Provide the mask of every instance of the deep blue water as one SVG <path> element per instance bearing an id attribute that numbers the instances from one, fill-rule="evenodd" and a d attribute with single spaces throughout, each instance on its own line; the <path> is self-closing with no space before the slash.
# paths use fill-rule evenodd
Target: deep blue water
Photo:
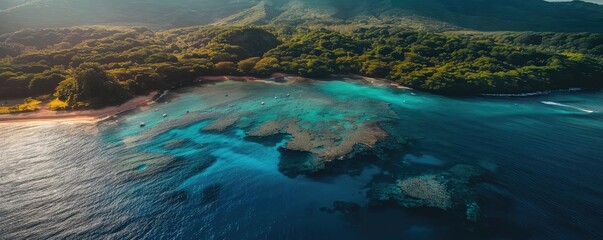
<path id="1" fill-rule="evenodd" d="M 603 239 L 603 139 L 603 92 L 561 92 L 543 96 L 519 98 L 449 98 L 387 87 L 340 81 L 313 81 L 299 84 L 280 84 L 228 82 L 180 91 L 164 101 L 97 124 L 70 122 L 0 124 L 0 239 Z M 398 148 L 383 159 L 364 161 L 369 156 L 353 158 L 358 164 L 322 174 L 284 174 L 279 163 L 296 157 L 282 150 L 292 137 L 282 134 L 267 138 L 250 138 L 249 131 L 271 121 L 283 121 L 298 119 L 300 128 L 315 135 L 330 131 L 349 139 L 367 123 L 377 123 L 393 138 L 412 139 L 413 145 Z M 453 211 L 415 211 L 394 206 L 371 208 L 367 196 L 372 182 L 382 178 L 402 178 L 430 173 L 437 174 L 459 163 L 470 164 L 486 171 L 488 177 L 471 187 L 476 193 L 481 215 L 475 224 L 466 222 Z M 320 211 L 332 207 L 334 201 L 354 202 L 362 207 L 357 212 L 349 213 Z M 206 130 L 218 121 L 227 121 L 229 115 L 237 120 L 222 130 Z M 143 121 L 148 125 L 143 128 L 138 125 Z"/>

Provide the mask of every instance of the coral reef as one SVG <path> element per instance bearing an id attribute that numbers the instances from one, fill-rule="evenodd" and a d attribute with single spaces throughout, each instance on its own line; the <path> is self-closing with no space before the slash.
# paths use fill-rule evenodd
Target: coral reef
<path id="1" fill-rule="evenodd" d="M 475 222 L 479 219 L 480 208 L 476 199 L 472 181 L 485 174 L 483 169 L 469 165 L 463 164 L 458 164 L 447 170 L 437 173 L 433 173 L 415 176 L 399 178 L 393 182 L 391 177 L 384 180 L 373 182 L 368 193 L 368 197 L 373 205 L 380 205 L 387 202 L 393 202 L 402 207 L 411 209 L 420 208 L 433 208 L 442 210 L 447 212 L 453 209 L 457 209 L 462 212 L 463 218 L 471 222 Z"/>
<path id="2" fill-rule="evenodd" d="M 403 195 L 407 200 L 403 201 L 407 207 L 418 206 L 437 207 L 446 210 L 452 206 L 450 193 L 443 181 L 434 175 L 424 175 L 426 176 L 413 177 L 400 181 L 397 185 L 402 191 Z"/>
<path id="3" fill-rule="evenodd" d="M 330 161 L 350 153 L 354 150 L 354 146 L 361 144 L 365 145 L 369 147 L 374 147 L 377 142 L 388 137 L 386 132 L 374 124 L 362 124 L 346 130 L 346 132 L 341 131 L 342 125 L 335 125 L 335 128 L 326 128 L 334 125 L 330 122 L 320 121 L 314 124 L 309 128 L 304 128 L 300 125 L 306 124 L 297 118 L 293 118 L 283 121 L 271 121 L 263 124 L 248 132 L 248 136 L 266 136 L 283 133 L 293 136 L 283 148 L 293 151 L 302 151 L 314 153 L 321 161 Z"/>
<path id="4" fill-rule="evenodd" d="M 138 134 L 127 138 L 125 143 L 134 145 L 158 137 L 170 138 L 169 133 L 172 129 L 181 129 L 200 122 L 207 122 L 199 130 L 203 132 L 221 132 L 234 128 L 245 131 L 245 137 L 260 138 L 278 135 L 288 135 L 286 143 L 280 147 L 281 152 L 301 152 L 308 153 L 307 157 L 298 158 L 294 160 L 282 160 L 278 167 L 299 174 L 313 173 L 325 169 L 331 162 L 353 159 L 352 155 L 370 151 L 379 151 L 380 143 L 389 141 L 390 135 L 383 127 L 387 123 L 400 119 L 388 103 L 374 100 L 370 98 L 353 101 L 323 91 L 306 91 L 310 88 L 314 89 L 313 84 L 323 84 L 312 82 L 290 84 L 284 93 L 282 86 L 262 84 L 242 84 L 234 82 L 224 82 L 198 89 L 197 92 L 202 99 L 194 102 L 203 106 L 195 111 L 194 107 L 185 114 L 163 120 L 146 128 Z M 183 146 L 189 143 L 169 142 L 163 147 L 169 150 Z"/>
<path id="5" fill-rule="evenodd" d="M 289 124 L 283 123 L 284 122 L 273 120 L 275 121 L 270 121 L 261 125 L 258 127 L 252 130 L 247 133 L 248 136 L 257 137 L 263 137 L 273 135 L 280 133 L 282 133 L 283 129 Z M 295 121 L 294 119 L 290 119 L 289 121 Z"/>

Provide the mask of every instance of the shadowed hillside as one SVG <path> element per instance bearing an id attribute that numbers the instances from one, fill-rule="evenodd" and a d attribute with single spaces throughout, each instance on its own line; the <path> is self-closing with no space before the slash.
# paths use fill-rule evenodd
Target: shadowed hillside
<path id="1" fill-rule="evenodd" d="M 107 0 L 103 1 L 83 0 L 13 0 L 0 3 L 0 34 L 26 28 L 60 27 L 93 24 L 138 25 L 159 29 L 208 24 L 226 25 L 273 24 L 284 24 L 314 26 L 335 26 L 339 25 L 358 26 L 404 26 L 417 29 L 446 30 L 462 28 L 467 29 L 493 31 L 516 30 L 565 32 L 603 32 L 603 6 L 579 1 L 551 3 L 540 0 L 352 0 L 206 0 L 202 1 L 184 0 L 165 1 L 157 0 L 136 1 L 130 0 Z"/>

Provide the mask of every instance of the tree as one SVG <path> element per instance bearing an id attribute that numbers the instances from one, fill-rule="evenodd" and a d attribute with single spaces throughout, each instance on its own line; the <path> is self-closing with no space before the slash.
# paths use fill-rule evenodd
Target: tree
<path id="1" fill-rule="evenodd" d="M 273 57 L 266 57 L 261 59 L 261 60 L 257 62 L 253 70 L 257 73 L 261 75 L 268 75 L 280 68 L 280 67 L 279 63 L 277 59 Z"/>
<path id="2" fill-rule="evenodd" d="M 225 62 L 220 62 L 215 65 L 215 70 L 216 70 L 218 74 L 225 74 L 229 75 L 236 74 L 237 72 L 237 67 L 233 62 L 223 61 Z"/>
<path id="3" fill-rule="evenodd" d="M 117 104 L 122 102 L 130 96 L 119 84 L 116 80 L 101 68 L 99 64 L 95 63 L 84 63 L 71 71 L 70 76 L 59 84 L 56 90 L 55 96 L 73 106 L 75 106 L 82 102 L 88 103 L 93 106 L 108 104 Z"/>
<path id="4" fill-rule="evenodd" d="M 376 77 L 384 77 L 388 75 L 390 70 L 389 66 L 384 62 L 379 60 L 371 60 L 367 62 L 364 62 L 362 70 L 362 73 L 369 76 Z"/>
<path id="5" fill-rule="evenodd" d="M 241 72 L 246 73 L 251 73 L 256 64 L 260 59 L 259 57 L 252 57 L 254 58 L 250 58 L 242 60 L 238 63 L 238 68 Z"/>
<path id="6" fill-rule="evenodd" d="M 42 74 L 36 74 L 31 80 L 28 87 L 29 87 L 30 93 L 35 95 L 40 94 L 51 94 L 53 89 L 63 80 L 66 79 L 64 75 L 57 73 L 52 73 L 49 71 L 47 71 Z"/>

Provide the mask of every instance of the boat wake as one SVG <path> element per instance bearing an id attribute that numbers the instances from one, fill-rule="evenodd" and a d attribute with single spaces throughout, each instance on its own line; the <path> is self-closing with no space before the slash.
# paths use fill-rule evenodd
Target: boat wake
<path id="1" fill-rule="evenodd" d="M 575 106 L 565 104 L 549 101 L 542 101 L 541 103 L 548 105 L 557 106 L 562 107 L 569 108 L 581 111 L 588 113 L 592 113 L 595 111 L 582 108 Z"/>

